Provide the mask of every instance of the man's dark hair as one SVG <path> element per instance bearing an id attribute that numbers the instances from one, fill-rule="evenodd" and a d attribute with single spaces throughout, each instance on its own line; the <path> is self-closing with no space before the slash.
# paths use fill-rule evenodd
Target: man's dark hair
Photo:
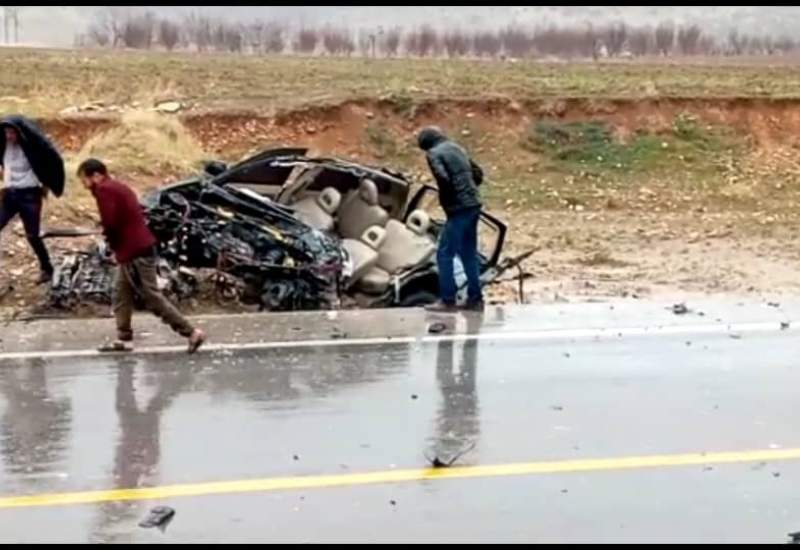
<path id="1" fill-rule="evenodd" d="M 108 175 L 108 171 L 106 165 L 101 161 L 93 157 L 82 162 L 78 168 L 77 173 L 79 177 L 82 176 L 90 177 L 96 174 L 100 174 L 104 176 Z"/>

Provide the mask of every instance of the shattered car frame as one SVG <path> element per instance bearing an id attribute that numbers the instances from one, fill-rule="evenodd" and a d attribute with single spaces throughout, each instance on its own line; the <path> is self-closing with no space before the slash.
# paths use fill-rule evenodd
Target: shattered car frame
<path id="1" fill-rule="evenodd" d="M 438 294 L 438 275 L 434 251 L 445 216 L 438 210 L 437 189 L 424 184 L 411 196 L 412 183 L 401 173 L 337 158 L 309 157 L 305 148 L 270 149 L 229 167 L 220 161 L 207 163 L 204 171 L 187 180 L 161 187 L 141 199 L 149 224 L 159 243 L 164 283 L 178 298 L 192 293 L 198 285 L 192 270 L 210 270 L 219 300 L 237 300 L 269 310 L 327 309 L 353 305 L 364 307 L 415 306 L 433 302 Z M 506 225 L 492 214 L 483 211 L 480 222 L 481 281 L 488 285 L 515 262 L 500 259 L 507 231 Z M 61 264 L 70 276 L 59 275 L 51 290 L 51 305 L 64 308 L 78 295 L 105 302 L 108 293 L 98 291 L 109 282 L 95 273 L 90 297 L 80 289 L 70 288 L 65 279 L 80 280 L 80 264 L 99 265 L 98 250 L 82 255 L 82 263 L 69 256 Z M 323 228 L 303 215 L 301 206 L 319 203 L 321 195 L 341 198 L 339 211 L 321 212 L 328 224 Z M 348 235 L 341 229 L 359 225 L 360 210 L 377 216 L 379 231 L 373 231 L 371 236 L 384 236 L 387 244 L 367 243 L 368 232 Z M 358 203 L 365 184 L 378 191 L 373 203 Z M 456 271 L 461 293 L 466 291 L 463 272 L 457 264 Z M 403 262 L 403 246 L 411 246 L 412 263 Z M 362 250 L 368 251 L 368 262 L 364 264 Z"/>

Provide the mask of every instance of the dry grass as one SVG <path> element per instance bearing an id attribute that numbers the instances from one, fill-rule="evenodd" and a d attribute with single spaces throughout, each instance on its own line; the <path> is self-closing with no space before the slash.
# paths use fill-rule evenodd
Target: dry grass
<path id="1" fill-rule="evenodd" d="M 182 98 L 202 108 L 217 109 L 243 108 L 262 111 L 349 99 L 394 96 L 415 98 L 508 96 L 520 99 L 548 97 L 788 97 L 800 97 L 800 66 L 751 64 L 746 66 L 648 63 L 592 63 L 548 64 L 529 61 L 511 62 L 463 60 L 260 57 L 236 55 L 144 52 L 72 51 L 0 49 L 0 60 L 7 75 L 0 84 L 0 109 L 25 111 L 31 114 L 50 115 L 65 107 L 99 100 L 109 104 L 151 103 L 165 99 Z"/>
<path id="2" fill-rule="evenodd" d="M 95 157 L 108 160 L 109 166 L 115 171 L 130 174 L 137 174 L 159 176 L 176 173 L 189 173 L 197 169 L 204 156 L 202 148 L 177 118 L 150 111 L 133 111 L 123 115 L 120 124 L 91 138 L 84 146 L 78 156 L 82 158 Z"/>

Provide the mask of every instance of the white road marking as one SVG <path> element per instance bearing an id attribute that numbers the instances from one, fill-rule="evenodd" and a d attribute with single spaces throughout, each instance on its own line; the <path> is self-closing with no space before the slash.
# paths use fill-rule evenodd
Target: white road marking
<path id="1" fill-rule="evenodd" d="M 414 336 L 356 338 L 230 343 L 208 343 L 197 353 L 204 354 L 223 351 L 238 351 L 282 349 L 346 347 L 362 347 L 397 344 L 476 341 L 507 341 L 534 342 L 566 340 L 584 340 L 588 339 L 603 340 L 642 336 L 711 335 L 763 333 L 797 331 L 793 323 L 787 327 L 779 322 L 755 322 L 757 323 L 706 324 L 692 325 L 688 324 L 645 327 L 573 328 L 544 329 L 519 331 L 446 334 Z M 110 354 L 91 349 L 49 350 L 0 353 L 0 361 L 11 360 L 72 358 L 108 356 L 153 355 L 185 353 L 186 345 L 161 345 L 137 348 L 133 352 Z"/>

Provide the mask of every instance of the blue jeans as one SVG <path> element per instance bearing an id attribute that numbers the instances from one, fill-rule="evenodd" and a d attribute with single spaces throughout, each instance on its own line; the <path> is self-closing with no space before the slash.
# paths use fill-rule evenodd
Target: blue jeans
<path id="1" fill-rule="evenodd" d="M 476 303 L 482 301 L 482 295 L 480 279 L 480 264 L 478 252 L 478 224 L 481 210 L 479 206 L 457 212 L 449 216 L 442 230 L 439 240 L 437 258 L 439 277 L 440 297 L 443 302 L 449 304 L 455 304 L 457 289 L 454 273 L 454 256 L 459 256 L 463 265 L 468 285 L 468 303 Z"/>

